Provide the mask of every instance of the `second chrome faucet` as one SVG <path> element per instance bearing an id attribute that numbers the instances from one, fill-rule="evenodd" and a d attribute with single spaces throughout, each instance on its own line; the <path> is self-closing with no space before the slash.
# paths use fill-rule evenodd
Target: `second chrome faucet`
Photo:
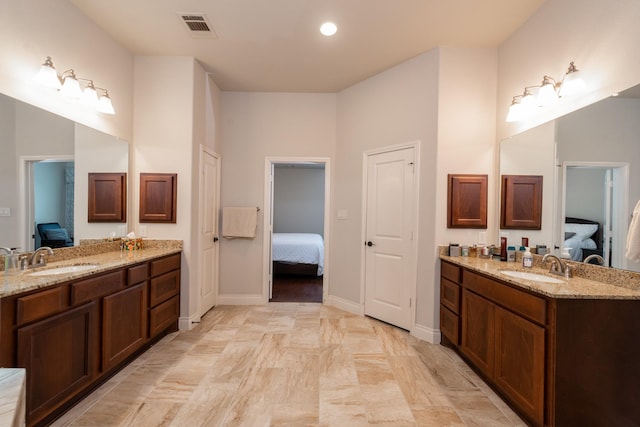
<path id="1" fill-rule="evenodd" d="M 542 262 L 545 262 L 550 259 L 551 260 L 551 264 L 549 272 L 556 275 L 562 276 L 566 278 L 571 278 L 573 275 L 571 266 L 567 264 L 555 255 L 551 254 L 545 254 L 543 257 Z"/>

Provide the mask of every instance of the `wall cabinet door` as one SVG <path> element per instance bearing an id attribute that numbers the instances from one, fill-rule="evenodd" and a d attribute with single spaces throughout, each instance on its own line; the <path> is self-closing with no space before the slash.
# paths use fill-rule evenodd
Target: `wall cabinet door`
<path id="1" fill-rule="evenodd" d="M 142 283 L 106 297 L 103 300 L 103 341 L 102 368 L 104 372 L 121 362 L 138 349 L 146 342 L 147 334 L 147 283 Z"/>
<path id="2" fill-rule="evenodd" d="M 512 401 L 538 425 L 543 425 L 544 419 L 544 371 L 545 349 L 545 329 L 521 317 L 499 307 L 495 307 L 495 374 L 494 378 L 496 385 L 509 395 Z"/>
<path id="3" fill-rule="evenodd" d="M 17 354 L 17 366 L 27 369 L 27 420 L 31 425 L 49 414 L 77 392 L 92 382 L 97 372 L 97 355 L 98 339 L 95 302 L 91 302 L 60 314 L 18 329 L 17 338 L 18 349 Z"/>
<path id="4" fill-rule="evenodd" d="M 495 305 L 491 302 L 481 297 L 474 293 L 464 289 L 462 299 L 462 338 L 461 351 L 466 356 L 482 371 L 491 378 L 493 376 L 494 368 L 494 356 L 495 340 L 494 319 Z"/>

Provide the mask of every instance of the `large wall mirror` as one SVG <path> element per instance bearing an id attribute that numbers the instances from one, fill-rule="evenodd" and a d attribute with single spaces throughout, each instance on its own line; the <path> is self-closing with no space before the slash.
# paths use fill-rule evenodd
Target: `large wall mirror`
<path id="1" fill-rule="evenodd" d="M 574 261 L 584 261 L 590 254 L 603 257 L 605 266 L 640 272 L 640 265 L 625 258 L 624 253 L 632 211 L 640 199 L 640 85 L 618 94 L 502 141 L 500 147 L 500 174 L 535 174 L 544 176 L 542 229 L 537 232 L 521 231 L 522 236 L 528 235 L 531 245 L 542 244 L 555 248 L 559 255 L 564 247 Z M 507 230 L 516 237 L 513 230 Z"/>
<path id="2" fill-rule="evenodd" d="M 88 188 L 88 173 L 93 172 L 128 172 L 129 158 L 129 146 L 127 142 L 12 98 L 0 94 L 0 193 L 0 210 L 0 247 L 18 247 L 22 251 L 32 250 L 43 243 L 43 224 L 56 224 L 65 229 L 69 239 L 67 245 L 76 245 L 83 239 L 101 239 L 114 235 L 125 235 L 127 230 L 127 223 L 89 223 L 87 212 Z"/>

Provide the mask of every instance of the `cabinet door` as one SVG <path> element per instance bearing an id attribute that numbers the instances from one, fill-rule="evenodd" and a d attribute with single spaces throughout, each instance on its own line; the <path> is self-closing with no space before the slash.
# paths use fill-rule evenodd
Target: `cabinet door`
<path id="1" fill-rule="evenodd" d="M 495 340 L 496 344 L 495 365 L 495 374 L 494 378 L 497 386 L 505 392 L 516 406 L 533 420 L 536 425 L 543 425 L 544 417 L 544 370 L 545 348 L 545 329 L 517 315 L 496 306 L 495 311 Z"/>
<path id="2" fill-rule="evenodd" d="M 146 342 L 147 334 L 147 284 L 145 282 L 103 298 L 103 346 L 102 369 L 105 371 L 116 365 L 137 350 Z"/>
<path id="3" fill-rule="evenodd" d="M 97 360 L 96 353 L 98 340 L 95 303 L 91 302 L 60 314 L 18 329 L 17 337 L 18 343 L 17 366 L 27 369 L 27 416 L 28 424 L 32 425 L 54 410 L 80 390 L 91 383 L 97 373 Z"/>
<path id="4" fill-rule="evenodd" d="M 472 363 L 490 377 L 493 377 L 494 365 L 494 350 L 495 346 L 494 333 L 494 317 L 495 305 L 486 299 L 464 289 L 462 299 L 462 340 L 461 349 L 462 353 L 470 359 Z"/>

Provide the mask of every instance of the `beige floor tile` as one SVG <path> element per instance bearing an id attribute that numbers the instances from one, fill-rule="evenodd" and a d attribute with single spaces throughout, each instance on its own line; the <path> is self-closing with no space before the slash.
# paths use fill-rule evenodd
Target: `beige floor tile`
<path id="1" fill-rule="evenodd" d="M 274 303 L 262 306 L 221 306 L 207 313 L 191 331 L 169 334 L 56 421 L 53 426 L 141 426 L 202 427 L 235 426 L 337 426 L 520 426 L 525 424 L 452 350 L 423 342 L 411 336 L 405 331 L 370 318 L 359 316 L 320 304 Z"/>

